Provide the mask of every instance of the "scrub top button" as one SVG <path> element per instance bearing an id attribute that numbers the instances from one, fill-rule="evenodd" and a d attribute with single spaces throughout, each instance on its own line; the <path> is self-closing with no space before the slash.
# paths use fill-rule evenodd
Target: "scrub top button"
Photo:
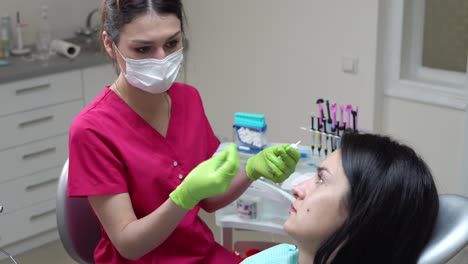
<path id="1" fill-rule="evenodd" d="M 183 179 L 184 176 L 181 174 L 178 175 L 179 179 Z"/>
<path id="2" fill-rule="evenodd" d="M 176 161 L 174 161 L 173 164 L 174 167 L 178 166 L 178 162 Z"/>

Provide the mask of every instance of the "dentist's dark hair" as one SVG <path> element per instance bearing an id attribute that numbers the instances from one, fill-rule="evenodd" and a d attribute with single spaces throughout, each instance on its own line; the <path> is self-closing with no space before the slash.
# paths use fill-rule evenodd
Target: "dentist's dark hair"
<path id="1" fill-rule="evenodd" d="M 183 9 L 183 5 L 181 0 L 102 0 L 101 9 L 101 32 L 106 31 L 112 41 L 118 45 L 120 33 L 123 27 L 131 22 L 135 19 L 145 14 L 150 11 L 153 11 L 160 15 L 175 15 L 180 20 L 182 33 L 184 33 L 184 23 L 185 13 Z"/>
<path id="2" fill-rule="evenodd" d="M 437 190 L 430 170 L 425 162 L 411 148 L 385 136 L 367 134 L 345 133 L 341 142 L 342 165 L 350 185 L 350 190 L 346 198 L 348 206 L 348 217 L 344 224 L 329 237 L 322 245 L 317 252 L 314 263 L 325 264 L 357 263 L 364 264 L 368 263 L 391 264 L 417 263 L 418 258 L 431 236 L 438 212 L 439 203 Z"/>

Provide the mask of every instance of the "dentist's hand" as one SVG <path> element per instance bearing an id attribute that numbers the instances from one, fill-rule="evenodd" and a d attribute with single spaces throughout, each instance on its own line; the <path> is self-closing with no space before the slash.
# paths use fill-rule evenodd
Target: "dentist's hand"
<path id="1" fill-rule="evenodd" d="M 222 152 L 201 163 L 190 172 L 185 179 L 174 191 L 170 193 L 170 199 L 179 206 L 187 209 L 191 209 L 202 200 L 225 192 L 228 188 L 233 178 L 238 172 L 240 165 L 240 158 L 235 144 L 231 144 L 225 148 Z"/>
<path id="2" fill-rule="evenodd" d="M 262 176 L 271 180 L 277 183 L 283 182 L 286 179 L 293 173 L 300 158 L 300 154 L 297 149 L 287 144 L 284 145 L 268 147 L 257 154 L 249 158 L 246 165 L 246 173 L 249 178 L 253 180 L 257 180 Z"/>

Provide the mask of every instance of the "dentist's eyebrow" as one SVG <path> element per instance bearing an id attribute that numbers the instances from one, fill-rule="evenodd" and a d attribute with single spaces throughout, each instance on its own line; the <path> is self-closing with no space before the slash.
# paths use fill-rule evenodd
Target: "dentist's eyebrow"
<path id="1" fill-rule="evenodd" d="M 142 40 L 138 39 L 134 39 L 130 42 L 141 44 L 150 45 L 155 43 L 154 41 Z M 181 35 L 182 33 L 183 32 L 179 31 L 177 32 L 166 39 L 165 41 L 169 41 L 175 39 Z"/>
<path id="2" fill-rule="evenodd" d="M 175 39 L 181 35 L 182 33 L 183 32 L 179 31 L 177 32 L 168 38 L 167 40 L 170 40 L 168 41 Z"/>

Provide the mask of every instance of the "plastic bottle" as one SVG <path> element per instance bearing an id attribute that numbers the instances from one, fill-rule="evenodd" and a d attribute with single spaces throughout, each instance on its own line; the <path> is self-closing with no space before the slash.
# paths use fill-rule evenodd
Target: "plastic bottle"
<path id="1" fill-rule="evenodd" d="M 1 17 L 0 38 L 0 60 L 7 61 L 10 55 L 10 49 L 11 29 L 11 27 L 10 16 L 6 15 Z"/>
<path id="2" fill-rule="evenodd" d="M 50 24 L 48 20 L 48 9 L 47 5 L 42 5 L 41 12 L 41 18 L 38 29 L 36 40 L 37 55 L 40 60 L 44 62 L 42 63 L 47 65 L 50 54 L 50 44 L 52 37 Z"/>

